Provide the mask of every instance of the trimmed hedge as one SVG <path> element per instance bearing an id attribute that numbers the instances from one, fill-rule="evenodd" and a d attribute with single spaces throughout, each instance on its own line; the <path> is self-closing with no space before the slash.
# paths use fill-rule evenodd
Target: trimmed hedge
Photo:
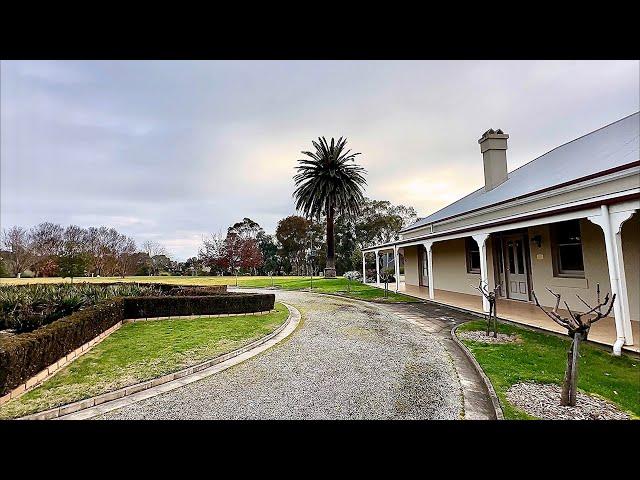
<path id="1" fill-rule="evenodd" d="M 125 318 L 147 318 L 169 316 L 185 316 L 203 314 L 234 314 L 267 311 L 274 309 L 275 299 L 275 294 L 228 294 L 224 295 L 202 296 L 131 297 L 124 298 Z"/>
<path id="2" fill-rule="evenodd" d="M 275 303 L 275 294 L 242 294 L 220 294 L 205 296 L 120 297 L 74 313 L 28 333 L 8 337 L 0 340 L 0 395 L 4 395 L 36 374 L 122 320 L 133 318 L 148 318 L 166 316 L 176 316 L 250 313 L 273 310 Z"/>
<path id="3" fill-rule="evenodd" d="M 199 286 L 191 287 L 177 286 L 167 291 L 163 291 L 164 294 L 171 296 L 204 296 L 226 294 L 227 292 L 227 285 L 217 285 L 215 286 L 205 286 L 197 287 Z"/>
<path id="4" fill-rule="evenodd" d="M 0 343 L 0 395 L 4 395 L 33 376 L 97 336 L 120 321 L 124 319 L 124 309 L 123 298 L 120 297 L 74 313 L 62 318 L 31 332 L 13 336 L 3 339 Z"/>

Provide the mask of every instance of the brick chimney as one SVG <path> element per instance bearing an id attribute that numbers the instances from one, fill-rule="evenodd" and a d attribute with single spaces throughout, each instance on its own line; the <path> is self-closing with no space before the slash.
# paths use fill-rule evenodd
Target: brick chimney
<path id="1" fill-rule="evenodd" d="M 478 141 L 480 145 L 483 156 L 485 184 L 485 191 L 489 191 L 506 181 L 508 177 L 507 170 L 507 162 L 506 155 L 508 134 L 499 129 L 495 131 L 491 129 L 484 133 Z"/>

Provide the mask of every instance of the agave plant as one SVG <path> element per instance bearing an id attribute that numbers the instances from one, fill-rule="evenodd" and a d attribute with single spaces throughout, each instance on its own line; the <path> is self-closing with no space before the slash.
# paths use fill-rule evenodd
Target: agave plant
<path id="1" fill-rule="evenodd" d="M 135 284 L 126 284 L 104 285 L 83 283 L 85 284 L 53 284 L 49 285 L 39 284 L 16 286 L 0 286 L 0 329 L 12 328 L 19 332 L 30 331 L 81 309 L 115 297 L 124 296 L 138 296 L 161 295 L 162 291 L 158 287 Z"/>

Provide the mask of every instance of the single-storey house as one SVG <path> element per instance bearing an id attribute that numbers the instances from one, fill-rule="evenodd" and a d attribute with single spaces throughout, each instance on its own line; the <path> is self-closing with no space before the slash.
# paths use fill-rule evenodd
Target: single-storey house
<path id="1" fill-rule="evenodd" d="M 509 136 L 500 130 L 487 130 L 478 141 L 484 166 L 484 186 L 453 203 L 403 229 L 396 241 L 363 249 L 363 275 L 366 274 L 365 257 L 375 253 L 379 284 L 380 256 L 392 251 L 396 273 L 401 273 L 400 262 L 404 262 L 404 276 L 397 275 L 396 291 L 478 312 L 488 311 L 488 303 L 476 288 L 482 280 L 492 290 L 498 286 L 497 316 L 510 320 L 560 332 L 561 328 L 546 317 L 533 303 L 533 290 L 543 306 L 554 308 L 556 299 L 546 288 L 562 294 L 562 300 L 575 312 L 588 310 L 579 298 L 592 305 L 596 304 L 598 285 L 603 295 L 610 292 L 616 294 L 612 316 L 601 320 L 591 328 L 590 339 L 613 346 L 614 354 L 620 354 L 622 348 L 640 352 L 640 225 L 638 211 L 640 207 L 640 114 L 636 113 L 558 147 L 510 172 L 507 167 L 507 143 Z"/>

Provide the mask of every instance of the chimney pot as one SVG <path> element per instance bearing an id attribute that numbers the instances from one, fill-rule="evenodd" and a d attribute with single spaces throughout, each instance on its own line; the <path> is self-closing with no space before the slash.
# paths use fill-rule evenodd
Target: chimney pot
<path id="1" fill-rule="evenodd" d="M 506 181 L 508 177 L 506 152 L 507 148 L 507 139 L 510 137 L 500 129 L 496 130 L 488 129 L 478 141 L 480 145 L 483 156 L 485 183 L 485 191 L 489 191 Z"/>

